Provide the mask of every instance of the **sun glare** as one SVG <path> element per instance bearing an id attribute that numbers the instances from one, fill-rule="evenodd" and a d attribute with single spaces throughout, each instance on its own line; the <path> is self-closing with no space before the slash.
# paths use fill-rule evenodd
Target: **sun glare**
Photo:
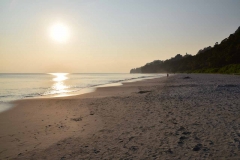
<path id="1" fill-rule="evenodd" d="M 68 88 L 69 88 L 65 83 L 65 81 L 69 78 L 67 77 L 68 73 L 49 73 L 54 76 L 52 80 L 54 82 L 51 88 L 51 89 L 50 93 L 53 94 L 59 94 L 56 96 L 64 96 L 68 95 L 66 93 L 68 92 Z"/>
<path id="2" fill-rule="evenodd" d="M 57 23 L 53 25 L 50 29 L 50 36 L 54 41 L 62 43 L 67 41 L 68 40 L 70 35 L 69 30 L 67 26 L 61 23 Z"/>

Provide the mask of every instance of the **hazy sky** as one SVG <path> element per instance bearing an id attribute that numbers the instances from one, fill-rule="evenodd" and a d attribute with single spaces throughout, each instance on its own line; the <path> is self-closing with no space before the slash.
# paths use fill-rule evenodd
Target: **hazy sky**
<path id="1" fill-rule="evenodd" d="M 159 59 L 162 60 L 168 59 L 178 54 L 183 54 L 187 53 L 195 55 L 199 49 L 209 46 L 221 41 L 235 31 L 240 25 L 240 0 L 97 0 L 9 0 L 0 0 L 0 72 L 45 72 L 106 73 L 123 72 L 128 73 L 130 69 L 141 66 L 148 62 Z M 70 36 L 66 42 L 60 43 L 54 40 L 50 36 L 50 28 L 57 23 L 63 24 L 68 28 Z"/>

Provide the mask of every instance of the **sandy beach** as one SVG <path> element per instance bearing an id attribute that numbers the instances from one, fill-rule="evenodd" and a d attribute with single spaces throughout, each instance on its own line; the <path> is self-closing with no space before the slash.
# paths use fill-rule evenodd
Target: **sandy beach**
<path id="1" fill-rule="evenodd" d="M 0 159 L 59 159 L 63 160 L 68 159 L 179 159 L 240 159 L 240 76 L 235 75 L 205 74 L 180 74 L 161 78 L 129 83 L 126 83 L 121 86 L 98 88 L 95 92 L 77 96 L 57 98 L 18 100 L 14 103 L 15 107 L 0 114 Z"/>

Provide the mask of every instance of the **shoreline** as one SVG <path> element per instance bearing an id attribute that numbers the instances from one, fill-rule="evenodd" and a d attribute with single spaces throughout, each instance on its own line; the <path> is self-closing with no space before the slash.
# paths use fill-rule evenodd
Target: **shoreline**
<path id="1" fill-rule="evenodd" d="M 0 144 L 5 144 L 0 146 L 0 159 L 118 159 L 122 158 L 135 159 L 187 159 L 191 158 L 208 159 L 217 159 L 240 158 L 239 146 L 240 140 L 240 121 L 239 117 L 240 91 L 239 76 L 229 75 L 182 74 L 178 74 L 168 77 L 164 77 L 131 83 L 127 83 L 121 86 L 99 88 L 94 92 L 77 96 L 46 99 L 37 99 L 21 100 L 17 102 L 18 106 L 1 114 L 0 119 Z"/>
<path id="2" fill-rule="evenodd" d="M 164 75 L 163 77 L 163 73 L 161 77 L 157 76 L 146 77 L 142 78 L 135 78 L 127 80 L 121 80 L 117 82 L 113 82 L 104 84 L 100 84 L 98 85 L 85 88 L 80 89 L 82 90 L 77 91 L 69 92 L 71 94 L 67 95 L 63 95 L 62 97 L 62 94 L 49 95 L 45 95 L 38 97 L 33 97 L 33 99 L 38 98 L 36 99 L 41 98 L 56 98 L 78 96 L 85 94 L 91 93 L 96 91 L 98 88 L 111 87 L 115 87 L 124 85 L 126 83 L 132 83 L 142 81 L 153 79 L 155 79 L 165 77 Z M 65 94 L 64 92 L 63 94 Z M 32 99 L 31 97 L 30 99 Z"/>
<path id="3" fill-rule="evenodd" d="M 31 99 L 37 99 L 54 98 L 69 97 L 83 95 L 81 94 L 86 94 L 94 92 L 98 89 L 97 88 L 107 87 L 111 87 L 120 86 L 124 84 L 125 83 L 130 83 L 135 82 L 142 81 L 150 79 L 161 78 L 164 77 L 163 74 L 160 74 L 158 76 L 152 76 L 148 77 L 134 78 L 126 80 L 121 80 L 117 82 L 113 82 L 104 84 L 97 84 L 99 85 L 83 88 L 77 91 L 73 91 L 65 93 L 61 93 L 49 95 L 45 95 L 33 97 L 25 97 L 21 99 L 11 100 L 12 101 L 1 102 L 0 104 L 2 108 L 0 110 L 0 114 L 15 107 L 15 105 L 14 105 L 16 101 L 26 100 Z M 160 77 L 159 76 L 160 75 Z"/>

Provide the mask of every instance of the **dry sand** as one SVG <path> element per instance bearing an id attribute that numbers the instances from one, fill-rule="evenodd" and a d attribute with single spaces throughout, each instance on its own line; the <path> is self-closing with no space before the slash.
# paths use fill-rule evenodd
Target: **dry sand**
<path id="1" fill-rule="evenodd" d="M 41 99 L 23 100 L 15 102 L 16 107 L 0 114 L 0 159 L 71 159 L 217 159 L 240 159 L 240 76 L 228 75 L 184 74 L 132 83 L 127 83 L 121 86 L 114 87 L 98 88 L 96 92 L 73 97 Z"/>

